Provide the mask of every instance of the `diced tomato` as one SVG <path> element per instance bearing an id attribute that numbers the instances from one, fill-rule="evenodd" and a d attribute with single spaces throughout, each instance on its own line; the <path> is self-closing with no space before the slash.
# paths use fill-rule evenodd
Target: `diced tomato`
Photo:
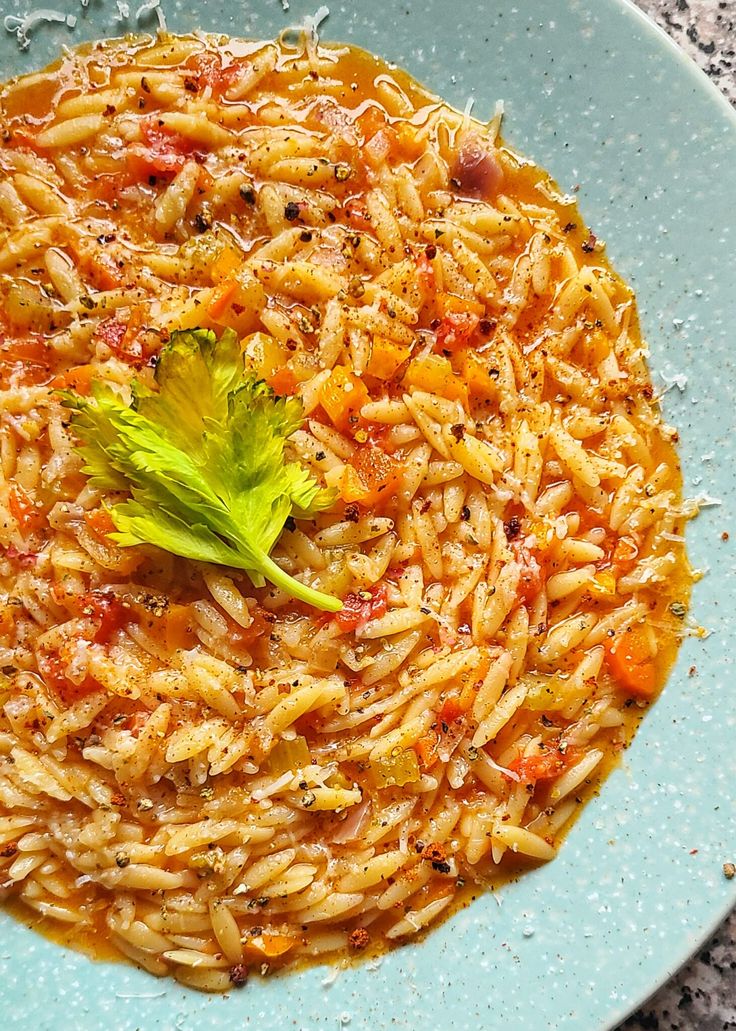
<path id="1" fill-rule="evenodd" d="M 199 89 L 209 88 L 214 96 L 219 96 L 230 87 L 240 71 L 240 66 L 234 63 L 223 68 L 221 55 L 209 52 L 204 52 L 193 55 L 189 62 L 190 78 Z"/>
<path id="2" fill-rule="evenodd" d="M 469 311 L 464 312 L 449 312 L 442 319 L 436 331 L 436 348 L 440 351 L 452 351 L 467 346 L 477 329 L 480 321 L 478 315 Z"/>
<path id="3" fill-rule="evenodd" d="M 127 730 L 137 739 L 145 726 L 151 714 L 150 710 L 144 709 L 139 709 L 129 715 L 124 725 Z"/>
<path id="4" fill-rule="evenodd" d="M 141 367 L 147 360 L 141 341 L 137 336 L 138 326 L 138 320 L 133 319 L 128 325 L 116 317 L 111 317 L 100 322 L 95 330 L 95 337 L 99 339 L 121 360 L 134 367 Z"/>
<path id="5" fill-rule="evenodd" d="M 444 701 L 438 713 L 438 719 L 445 724 L 451 724 L 464 715 L 467 710 L 467 706 L 463 705 L 458 697 L 450 697 Z"/>
<path id="6" fill-rule="evenodd" d="M 84 513 L 84 520 L 88 528 L 99 538 L 103 540 L 111 533 L 115 532 L 116 528 L 109 510 L 105 508 L 100 508 Z"/>
<path id="7" fill-rule="evenodd" d="M 48 344 L 39 337 L 31 336 L 21 339 L 8 339 L 0 334 L 0 379 L 10 379 L 18 385 L 26 385 L 42 383 L 49 377 L 50 365 L 50 350 Z"/>
<path id="8" fill-rule="evenodd" d="M 101 591 L 93 591 L 85 595 L 82 604 L 82 613 L 97 623 L 97 628 L 92 639 L 96 643 L 107 643 L 115 632 L 131 620 L 131 612 L 115 594 Z"/>
<path id="9" fill-rule="evenodd" d="M 129 149 L 126 156 L 128 167 L 134 177 L 140 180 L 151 177 L 171 178 L 179 172 L 193 152 L 194 144 L 178 133 L 168 130 L 154 114 L 140 122 L 140 129 L 146 145 L 142 146 L 134 144 Z"/>
<path id="10" fill-rule="evenodd" d="M 351 199 L 345 204 L 344 211 L 345 215 L 351 226 L 358 230 L 365 231 L 371 231 L 372 227 L 372 222 L 366 206 L 360 201 L 356 199 Z"/>
<path id="11" fill-rule="evenodd" d="M 30 568 L 35 565 L 38 557 L 38 552 L 28 551 L 20 551 L 12 544 L 4 547 L 4 553 L 5 557 L 12 561 L 17 562 L 21 568 Z M 3 613 L 7 613 L 7 609 Z M 3 619 L 0 616 L 0 621 Z"/>
<path id="12" fill-rule="evenodd" d="M 367 508 L 372 508 L 388 501 L 395 492 L 399 483 L 401 466 L 398 461 L 390 456 L 380 447 L 370 444 L 365 444 L 357 449 L 350 460 L 350 465 L 346 467 L 340 486 L 340 496 L 348 503 L 355 502 Z"/>
<path id="13" fill-rule="evenodd" d="M 360 410 L 369 399 L 369 394 L 364 382 L 344 366 L 337 366 L 331 370 L 330 376 L 320 388 L 320 404 L 332 423 L 340 432 L 354 434 L 359 427 L 360 419 Z"/>
<path id="14" fill-rule="evenodd" d="M 342 632 L 348 632 L 362 629 L 369 621 L 379 618 L 387 612 L 387 593 L 385 584 L 376 584 L 368 590 L 357 593 L 351 592 L 347 594 L 343 600 L 343 608 L 334 617 L 335 623 Z"/>
<path id="15" fill-rule="evenodd" d="M 267 378 L 268 385 L 273 389 L 274 393 L 280 396 L 290 396 L 295 393 L 298 385 L 298 381 L 291 367 L 286 365 Z"/>
<path id="16" fill-rule="evenodd" d="M 527 547 L 524 541 L 513 541 L 512 548 L 515 559 L 521 567 L 521 573 L 518 591 L 519 600 L 527 604 L 532 604 L 541 591 L 543 583 L 543 575 L 542 568 L 538 560 L 539 554 L 538 549 Z"/>
<path id="17" fill-rule="evenodd" d="M 445 699 L 437 712 L 436 719 L 429 731 L 418 740 L 414 746 L 421 766 L 425 771 L 430 769 L 438 759 L 441 745 L 445 743 L 449 750 L 452 746 L 464 732 L 462 720 L 470 707 L 474 694 L 474 690 L 458 695 L 454 695 Z"/>
<path id="18" fill-rule="evenodd" d="M 44 514 L 41 506 L 31 498 L 25 490 L 17 483 L 11 483 L 8 493 L 8 500 L 10 512 L 16 520 L 23 535 L 24 536 L 40 528 L 44 520 Z"/>
<path id="19" fill-rule="evenodd" d="M 569 749 L 563 752 L 556 748 L 547 748 L 539 754 L 517 758 L 508 764 L 508 768 L 519 775 L 523 783 L 536 783 L 537 781 L 553 779 L 560 775 L 571 763 L 572 756 Z"/>
<path id="20" fill-rule="evenodd" d="M 267 611 L 258 606 L 253 610 L 252 617 L 252 621 L 247 628 L 235 624 L 231 624 L 231 639 L 235 644 L 247 649 L 251 647 L 255 642 L 266 634 L 270 625 Z"/>
<path id="21" fill-rule="evenodd" d="M 100 689 L 100 683 L 88 675 L 79 685 L 70 681 L 66 675 L 66 666 L 60 655 L 41 652 L 36 656 L 39 672 L 46 684 L 55 691 L 63 703 L 67 706 Z"/>
<path id="22" fill-rule="evenodd" d="M 627 628 L 615 638 L 604 641 L 609 669 L 614 678 L 622 689 L 635 696 L 644 699 L 652 699 L 657 687 L 656 669 L 652 657 L 647 634 L 643 626 Z"/>

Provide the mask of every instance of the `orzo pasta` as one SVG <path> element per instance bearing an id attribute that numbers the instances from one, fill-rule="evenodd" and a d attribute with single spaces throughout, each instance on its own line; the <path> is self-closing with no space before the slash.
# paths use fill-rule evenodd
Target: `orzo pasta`
<path id="1" fill-rule="evenodd" d="M 0 289 L 2 296 L 0 463 L 0 875 L 3 891 L 81 944 L 102 937 L 145 969 L 205 990 L 225 990 L 256 971 L 322 955 L 344 956 L 412 937 L 449 910 L 463 883 L 491 885 L 510 871 L 552 858 L 583 797 L 625 744 L 645 706 L 659 692 L 683 631 L 691 579 L 681 537 L 686 517 L 672 430 L 661 421 L 639 337 L 633 296 L 606 262 L 601 245 L 546 174 L 501 143 L 496 122 L 477 124 L 363 51 L 304 42 L 255 43 L 200 37 L 162 37 L 94 46 L 2 89 Z M 229 340 L 231 366 L 270 412 L 296 412 L 277 458 L 322 501 L 284 510 L 267 543 L 276 566 L 262 575 L 217 557 L 227 532 L 216 525 L 209 563 L 150 535 L 138 544 L 120 537 L 127 479 L 106 491 L 79 454 L 83 421 L 114 402 L 126 427 L 162 400 L 181 342 L 218 362 Z M 167 452 L 153 450 L 162 490 L 172 490 Z M 178 515 L 182 538 L 204 533 L 198 522 Z M 203 419 L 201 441 L 225 431 Z M 127 458 L 131 469 L 146 464 L 139 449 Z M 186 405 L 169 411 L 188 425 Z"/>

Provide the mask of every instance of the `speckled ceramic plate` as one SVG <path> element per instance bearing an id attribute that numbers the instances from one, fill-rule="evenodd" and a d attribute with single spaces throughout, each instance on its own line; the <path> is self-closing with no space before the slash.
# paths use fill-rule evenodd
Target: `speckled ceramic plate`
<path id="1" fill-rule="evenodd" d="M 736 165 L 736 116 L 696 67 L 624 0 L 338 0 L 322 28 L 324 39 L 356 42 L 403 66 L 460 108 L 473 95 L 480 118 L 489 115 L 497 98 L 505 99 L 507 139 L 551 171 L 564 189 L 577 188 L 586 221 L 608 244 L 613 263 L 637 290 L 645 336 L 650 340 L 655 381 L 672 386 L 665 398 L 666 414 L 681 430 L 686 490 L 717 499 L 688 530 L 693 564 L 709 571 L 694 593 L 694 615 L 712 634 L 704 641 L 686 640 L 668 686 L 618 769 L 577 823 L 557 860 L 448 921 L 425 940 L 331 978 L 325 966 L 252 984 L 225 997 L 204 997 L 121 964 L 105 964 L 59 949 L 4 915 L 0 916 L 0 1007 L 17 1028 L 121 1031 L 253 1027 L 260 1031 L 421 1028 L 599 1031 L 613 1027 L 677 968 L 736 902 L 736 882 L 724 878 L 722 863 L 736 858 L 736 693 L 733 682 L 736 534 L 723 541 L 736 509 L 734 328 L 736 324 L 734 169 Z M 120 20 L 115 0 L 53 0 L 76 24 L 39 25 L 26 52 L 7 31 L 0 40 L 3 77 L 44 65 L 64 44 L 156 25 L 155 11 Z M 268 37 L 314 13 L 318 0 L 170 0 L 161 0 L 169 27 Z M 2 14 L 26 14 L 29 0 L 4 0 Z"/>

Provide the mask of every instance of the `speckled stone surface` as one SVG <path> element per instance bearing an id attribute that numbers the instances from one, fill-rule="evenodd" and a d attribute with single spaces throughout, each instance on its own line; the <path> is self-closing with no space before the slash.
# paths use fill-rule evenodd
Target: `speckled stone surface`
<path id="1" fill-rule="evenodd" d="M 620 1026 L 620 1031 L 725 1031 L 736 1027 L 736 910 L 704 948 L 640 1010 Z M 637 4 L 690 55 L 736 106 L 736 0 L 634 0 Z"/>

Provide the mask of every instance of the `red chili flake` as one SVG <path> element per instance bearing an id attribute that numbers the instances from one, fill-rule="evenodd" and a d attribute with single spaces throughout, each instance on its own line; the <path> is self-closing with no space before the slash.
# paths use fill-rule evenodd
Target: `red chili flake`
<path id="1" fill-rule="evenodd" d="M 691 855 L 697 855 L 699 850 L 696 848 L 692 849 L 691 849 L 689 853 Z"/>
<path id="2" fill-rule="evenodd" d="M 248 978 L 248 967 L 242 963 L 233 965 L 230 969 L 229 977 L 232 984 L 239 987 L 245 984 Z"/>
<path id="3" fill-rule="evenodd" d="M 596 236 L 591 232 L 590 232 L 586 240 L 582 244 L 582 248 L 584 252 L 589 253 L 593 252 L 595 248 L 597 240 Z"/>
<path id="4" fill-rule="evenodd" d="M 363 927 L 357 928 L 350 933 L 348 940 L 349 946 L 354 949 L 359 951 L 365 949 L 370 942 L 370 933 Z"/>
<path id="5" fill-rule="evenodd" d="M 344 515 L 345 520 L 349 522 L 359 522 L 360 514 L 359 506 L 355 503 L 349 503 L 345 505 Z"/>
<path id="6" fill-rule="evenodd" d="M 504 522 L 504 529 L 507 540 L 511 541 L 517 537 L 521 530 L 521 521 L 517 515 L 512 515 L 508 521 Z"/>
<path id="7" fill-rule="evenodd" d="M 18 845 L 17 841 L 13 840 L 4 844 L 0 849 L 0 858 L 11 858 L 18 852 Z"/>
<path id="8" fill-rule="evenodd" d="M 123 794 L 118 792 L 112 795 L 110 801 L 111 805 L 116 806 L 124 806 L 126 803 L 126 799 Z"/>
<path id="9" fill-rule="evenodd" d="M 445 863 L 447 859 L 447 855 L 444 846 L 440 843 L 433 842 L 426 845 L 423 849 L 421 854 L 421 858 L 430 862 L 433 864 L 438 863 Z"/>

